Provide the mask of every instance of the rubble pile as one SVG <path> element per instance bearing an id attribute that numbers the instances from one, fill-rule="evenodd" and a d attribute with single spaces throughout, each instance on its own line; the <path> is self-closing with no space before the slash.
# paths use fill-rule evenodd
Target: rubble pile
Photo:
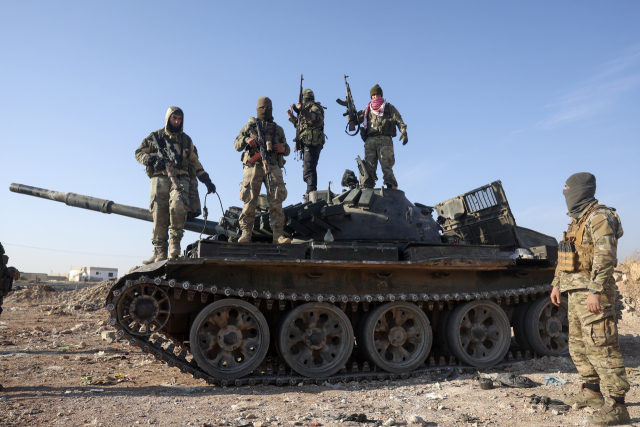
<path id="1" fill-rule="evenodd" d="M 50 285 L 44 284 L 39 284 L 41 285 L 36 285 L 22 288 L 13 292 L 6 301 L 10 302 L 16 302 L 39 301 L 49 299 L 57 293 Z"/>
<path id="2" fill-rule="evenodd" d="M 62 296 L 66 299 L 61 302 L 67 302 L 68 304 L 97 307 L 101 308 L 104 304 L 105 300 L 113 282 L 109 281 L 104 281 L 98 283 L 94 286 L 84 288 L 66 292 Z"/>
<path id="3" fill-rule="evenodd" d="M 637 255 L 629 259 L 627 259 L 617 266 L 614 276 L 619 293 L 622 295 L 622 301 L 624 305 L 623 314 L 632 313 L 636 314 L 640 308 L 640 259 Z"/>

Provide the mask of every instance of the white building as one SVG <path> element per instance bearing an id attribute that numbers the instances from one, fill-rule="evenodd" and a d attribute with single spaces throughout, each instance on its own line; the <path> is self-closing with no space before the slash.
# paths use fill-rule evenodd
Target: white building
<path id="1" fill-rule="evenodd" d="M 90 267 L 71 267 L 69 274 L 69 281 L 88 282 L 97 282 L 112 279 L 116 279 L 118 276 L 118 268 Z"/>

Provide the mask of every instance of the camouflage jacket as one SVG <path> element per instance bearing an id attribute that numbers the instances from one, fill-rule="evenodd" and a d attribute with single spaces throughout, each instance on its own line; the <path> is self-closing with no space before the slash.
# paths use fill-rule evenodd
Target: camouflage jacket
<path id="1" fill-rule="evenodd" d="M 152 143 L 152 135 L 162 147 L 165 137 L 171 142 L 176 153 L 183 158 L 180 166 L 173 166 L 177 176 L 184 175 L 191 175 L 191 179 L 196 176 L 199 177 L 205 173 L 202 165 L 199 160 L 196 148 L 191 139 L 187 134 L 183 132 L 184 126 L 184 117 L 179 131 L 174 134 L 169 131 L 169 119 L 173 113 L 179 110 L 177 107 L 170 107 L 167 111 L 165 117 L 165 127 L 153 132 L 146 137 L 135 152 L 136 160 L 143 165 L 147 166 L 147 173 L 150 177 L 154 176 L 167 175 L 166 170 L 156 171 L 148 163 L 150 155 L 158 151 Z"/>
<path id="2" fill-rule="evenodd" d="M 391 104 L 387 102 L 385 106 L 385 110 L 383 115 L 379 116 L 370 111 L 367 120 L 367 134 L 371 136 L 379 135 L 396 136 L 396 126 L 401 133 L 405 133 L 407 126 L 404 122 L 398 110 Z M 360 124 L 364 123 L 364 114 L 365 110 L 358 111 L 358 121 Z"/>
<path id="3" fill-rule="evenodd" d="M 310 102 L 305 104 L 304 114 L 302 116 L 300 121 L 301 123 L 300 129 L 301 141 L 303 144 L 313 146 L 321 144 L 323 145 L 325 141 L 324 128 L 324 107 L 318 102 Z M 288 120 L 296 127 L 297 125 L 297 118 L 291 116 Z"/>
<path id="4" fill-rule="evenodd" d="M 270 155 L 270 164 L 283 167 L 286 162 L 283 157 L 289 155 L 291 150 L 288 144 L 282 127 L 273 122 L 260 121 L 253 117 L 251 117 L 246 125 L 241 128 L 234 142 L 234 147 L 236 151 L 242 152 L 241 160 L 244 165 L 251 167 L 257 165 L 262 168 L 261 160 L 254 165 L 247 165 L 247 161 L 256 154 L 260 152 L 260 148 L 255 148 L 248 146 L 247 141 L 252 138 L 258 139 L 256 123 L 259 121 L 262 133 L 266 142 L 270 141 L 282 144 L 286 150 L 283 153 L 277 154 L 275 152 Z"/>
<path id="5" fill-rule="evenodd" d="M 572 290 L 584 290 L 589 289 L 600 292 L 611 289 L 616 285 L 612 275 L 617 264 L 617 241 L 623 234 L 623 229 L 619 218 L 614 209 L 601 206 L 591 213 L 586 221 L 586 225 L 584 229 L 582 244 L 594 246 L 593 263 L 591 271 L 581 271 L 574 273 L 568 273 L 557 269 L 552 285 L 558 287 L 561 292 Z M 583 211 L 588 211 L 592 204 Z"/>

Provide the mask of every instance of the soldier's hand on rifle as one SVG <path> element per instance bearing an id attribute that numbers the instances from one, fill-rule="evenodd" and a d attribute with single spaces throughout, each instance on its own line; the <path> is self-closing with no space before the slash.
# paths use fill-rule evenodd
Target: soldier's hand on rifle
<path id="1" fill-rule="evenodd" d="M 277 153 L 283 153 L 285 152 L 285 148 L 282 144 L 278 143 L 275 143 L 274 147 L 274 151 Z"/>
<path id="2" fill-rule="evenodd" d="M 248 140 L 247 143 L 249 145 L 253 148 L 257 148 L 259 145 L 258 141 L 254 138 L 252 138 Z"/>
<path id="3" fill-rule="evenodd" d="M 406 133 L 407 132 L 403 132 L 400 137 L 400 141 L 403 141 L 403 145 L 406 145 L 408 142 L 408 137 Z"/>
<path id="4" fill-rule="evenodd" d="M 150 153 L 147 160 L 147 165 L 154 165 L 156 161 L 158 156 L 157 153 Z"/>
<path id="5" fill-rule="evenodd" d="M 300 102 L 299 101 L 296 105 L 297 109 L 300 110 L 301 110 L 302 106 Z"/>

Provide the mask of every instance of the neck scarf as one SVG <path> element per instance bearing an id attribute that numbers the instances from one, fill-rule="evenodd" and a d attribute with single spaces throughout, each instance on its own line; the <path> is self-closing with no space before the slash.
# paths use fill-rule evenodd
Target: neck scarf
<path id="1" fill-rule="evenodd" d="M 371 100 L 371 102 L 367 105 L 364 116 L 364 120 L 363 125 L 366 130 L 367 126 L 368 116 L 370 111 L 374 114 L 381 117 L 384 113 L 384 111 L 386 104 L 385 98 L 379 97 Z"/>

